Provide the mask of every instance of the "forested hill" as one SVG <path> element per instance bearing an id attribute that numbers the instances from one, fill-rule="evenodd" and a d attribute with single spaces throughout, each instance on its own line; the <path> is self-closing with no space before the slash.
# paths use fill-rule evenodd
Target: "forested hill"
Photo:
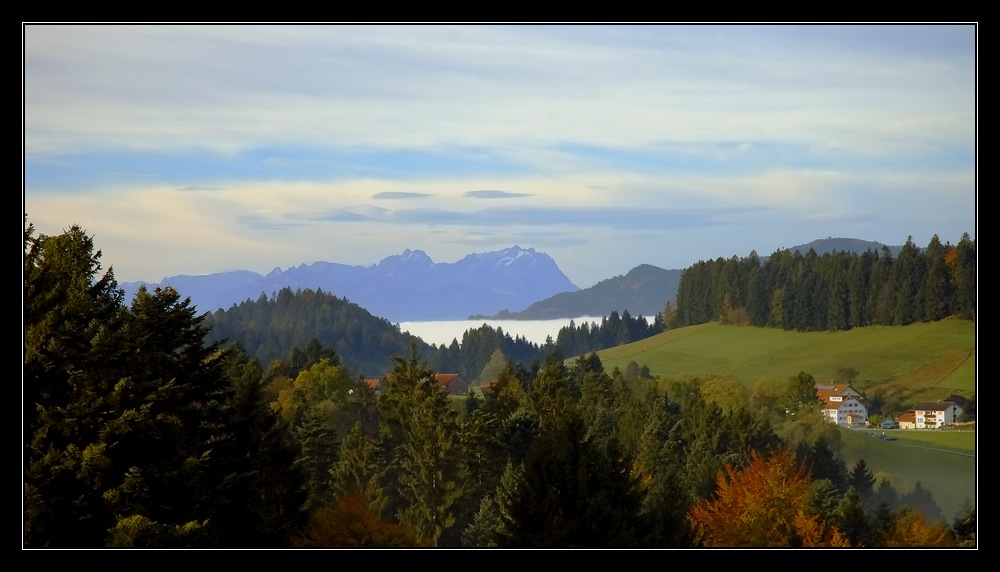
<path id="1" fill-rule="evenodd" d="M 210 329 L 206 338 L 208 342 L 221 341 L 237 343 L 261 365 L 265 366 L 276 359 L 287 359 L 294 348 L 303 347 L 316 338 L 323 346 L 333 349 L 343 366 L 353 374 L 377 377 L 392 368 L 388 356 L 409 356 L 411 339 L 417 343 L 418 350 L 424 352 L 429 348 L 421 339 L 402 332 L 386 319 L 376 317 L 358 305 L 319 290 L 315 291 L 308 289 L 293 293 L 288 287 L 269 298 L 262 295 L 255 301 L 246 301 L 227 310 L 220 310 L 205 315 L 205 325 Z"/>
<path id="2" fill-rule="evenodd" d="M 894 257 L 898 256 L 902 249 L 902 245 L 891 246 L 885 245 L 880 243 L 851 238 L 829 238 L 815 240 L 806 244 L 790 248 L 791 251 L 805 254 L 810 250 L 815 251 L 817 255 L 820 255 L 837 252 L 843 252 L 861 254 L 867 251 L 872 251 L 876 253 L 881 253 L 883 248 L 888 249 L 889 253 Z"/>
<path id="3" fill-rule="evenodd" d="M 293 290 L 286 288 L 269 298 L 262 295 L 255 301 L 247 301 L 237 306 L 205 315 L 204 325 L 209 329 L 207 341 L 237 344 L 263 368 L 277 359 L 285 360 L 286 365 L 294 365 L 296 353 L 305 348 L 332 350 L 339 362 L 354 377 L 381 377 L 393 368 L 393 358 L 409 355 L 411 342 L 431 368 L 438 372 L 457 373 L 470 382 L 486 382 L 508 361 L 527 369 L 537 365 L 556 347 L 564 356 L 569 357 L 648 337 L 662 331 L 659 315 L 652 323 L 641 316 L 633 318 L 627 311 L 620 316 L 614 311 L 599 323 L 572 325 L 561 328 L 556 342 L 544 345 L 535 344 L 522 337 L 516 337 L 485 324 L 468 330 L 457 340 L 446 346 L 431 345 L 351 302 L 320 290 Z"/>
<path id="4" fill-rule="evenodd" d="M 935 321 L 952 316 L 973 320 L 976 315 L 977 279 L 976 242 L 966 233 L 957 245 L 942 244 L 935 234 L 925 249 L 918 248 L 909 238 L 895 257 L 887 247 L 880 252 L 868 250 L 860 254 L 836 250 L 820 255 L 813 249 L 806 251 L 779 250 L 763 261 L 756 256 L 699 262 L 685 270 L 677 294 L 676 313 L 665 311 L 664 322 L 668 327 L 692 325 L 719 320 L 725 323 L 810 331 L 841 330 L 874 325 L 904 325 L 921 321 Z"/>
<path id="5" fill-rule="evenodd" d="M 676 306 L 677 294 L 684 269 L 665 269 L 649 264 L 641 264 L 625 274 L 603 280 L 591 287 L 575 291 L 564 292 L 534 303 L 523 311 L 504 310 L 493 316 L 473 315 L 469 319 L 498 319 L 531 320 L 569 318 L 584 316 L 609 316 L 613 310 L 621 314 L 626 310 L 635 316 L 645 316 L 650 318 L 663 311 L 667 303 Z M 868 252 L 880 255 L 885 249 L 893 257 L 897 257 L 903 247 L 885 245 L 881 243 L 853 238 L 837 238 L 830 237 L 779 250 L 804 255 L 811 251 L 818 255 L 837 253 L 862 254 Z M 768 261 L 769 256 L 760 256 L 759 260 L 762 265 Z"/>
<path id="6" fill-rule="evenodd" d="M 545 319 L 576 318 L 582 316 L 608 316 L 613 312 L 622 313 L 626 311 L 635 316 L 645 316 L 650 318 L 663 311 L 666 303 L 675 301 L 682 270 L 677 269 L 667 270 L 644 263 L 634 268 L 626 274 L 603 280 L 591 287 L 577 291 L 560 293 L 535 303 L 520 312 L 503 311 L 488 319 L 541 320 Z M 483 316 L 470 316 L 470 319 L 487 319 Z"/>

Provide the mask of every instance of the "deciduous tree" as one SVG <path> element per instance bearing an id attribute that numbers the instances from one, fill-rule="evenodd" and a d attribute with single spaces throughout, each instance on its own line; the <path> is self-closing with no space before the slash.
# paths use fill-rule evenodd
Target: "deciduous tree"
<path id="1" fill-rule="evenodd" d="M 755 453 L 744 470 L 738 470 L 730 464 L 718 476 L 716 493 L 712 498 L 701 501 L 690 510 L 689 518 L 699 544 L 710 547 L 774 547 L 841 546 L 845 543 L 834 528 L 823 525 L 816 515 L 807 513 L 807 501 L 812 482 L 805 470 L 797 464 L 794 454 L 784 451 L 765 458 Z"/>
<path id="2" fill-rule="evenodd" d="M 898 514 L 891 532 L 883 539 L 883 545 L 890 548 L 911 547 L 931 548 L 954 547 L 957 543 L 953 532 L 946 523 L 932 523 L 918 510 L 904 508 Z"/>
<path id="3" fill-rule="evenodd" d="M 372 509 L 360 492 L 355 491 L 342 497 L 332 504 L 319 507 L 311 512 L 307 526 L 293 538 L 293 546 L 299 548 L 410 548 L 428 545 L 420 541 L 414 531 L 402 524 L 381 518 L 377 510 Z"/>

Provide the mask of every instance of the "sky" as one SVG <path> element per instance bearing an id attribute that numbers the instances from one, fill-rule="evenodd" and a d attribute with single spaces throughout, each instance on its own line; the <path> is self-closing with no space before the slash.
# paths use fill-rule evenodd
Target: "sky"
<path id="1" fill-rule="evenodd" d="M 407 249 L 422 250 L 438 263 L 518 245 L 548 254 L 577 287 L 586 288 L 643 264 L 681 270 L 701 260 L 759 255 L 833 236 L 924 247 L 933 237 L 954 244 L 977 230 L 977 25 L 921 25 L 179 25 L 61 25 L 22 23 L 23 208 L 39 234 L 55 235 L 77 224 L 87 232 L 120 283 L 240 270 L 265 273 L 320 261 L 369 266 Z"/>

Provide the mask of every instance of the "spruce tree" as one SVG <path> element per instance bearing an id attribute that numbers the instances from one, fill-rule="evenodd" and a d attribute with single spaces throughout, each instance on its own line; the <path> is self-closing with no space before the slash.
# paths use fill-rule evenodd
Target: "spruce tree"
<path id="1" fill-rule="evenodd" d="M 25 232 L 25 509 L 24 546 L 57 548 L 142 547 L 154 548 L 219 546 L 253 536 L 280 544 L 283 532 L 275 519 L 294 522 L 273 485 L 285 479 L 280 473 L 265 481 L 253 476 L 257 468 L 248 459 L 260 459 L 269 424 L 257 386 L 235 386 L 226 366 L 227 351 L 205 340 L 207 331 L 193 305 L 172 288 L 140 289 L 129 308 L 125 308 L 111 270 L 100 276 L 100 251 L 94 252 L 92 240 L 77 226 L 56 237 L 34 237 L 30 225 Z M 236 517 L 237 505 L 275 508 L 269 515 L 244 510 Z"/>
<path id="2" fill-rule="evenodd" d="M 605 448 L 586 436 L 586 426 L 578 415 L 571 415 L 538 435 L 521 467 L 502 480 L 497 499 L 501 522 L 498 528 L 497 543 L 500 547 L 541 548 L 611 548 L 638 547 L 648 537 L 649 528 L 642 513 L 643 496 L 637 479 L 631 472 L 632 458 L 612 443 Z"/>

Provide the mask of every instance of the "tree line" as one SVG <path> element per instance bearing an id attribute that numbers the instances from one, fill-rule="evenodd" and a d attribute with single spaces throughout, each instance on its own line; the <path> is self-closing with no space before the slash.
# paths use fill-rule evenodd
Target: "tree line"
<path id="1" fill-rule="evenodd" d="M 942 244 L 936 234 L 922 250 L 909 237 L 895 258 L 886 246 L 880 254 L 870 250 L 863 253 L 833 252 L 818 256 L 812 248 L 804 254 L 786 249 L 776 251 L 763 263 L 754 251 L 749 257 L 701 261 L 686 269 L 681 278 L 675 305 L 666 304 L 663 323 L 670 328 L 715 321 L 731 324 L 782 328 L 787 330 L 810 331 L 844 330 L 874 325 L 905 325 L 922 321 L 934 321 L 953 316 L 963 319 L 974 319 L 976 312 L 976 243 L 966 232 L 957 245 Z"/>
<path id="2" fill-rule="evenodd" d="M 802 372 L 753 395 L 736 380 L 721 376 L 667 380 L 629 379 L 619 371 L 608 373 L 595 352 L 567 361 L 554 343 L 534 371 L 508 361 L 487 390 L 458 399 L 445 394 L 417 343 L 391 358 L 392 367 L 378 393 L 349 372 L 332 347 L 312 341 L 262 366 L 237 344 L 209 340 L 204 318 L 173 288 L 142 289 L 128 307 L 110 269 L 102 273 L 99 251 L 79 226 L 57 236 L 37 236 L 28 224 L 24 236 L 24 548 L 528 547 L 903 546 L 975 546 L 975 508 L 943 516 L 926 490 L 896 491 L 890 482 L 874 477 L 862 461 L 848 468 L 838 455 L 838 430 L 821 417 L 810 374 Z"/>
<path id="3" fill-rule="evenodd" d="M 469 329 L 449 344 L 428 344 L 351 302 L 321 290 L 301 289 L 294 291 L 287 287 L 268 297 L 262 293 L 256 301 L 247 300 L 226 310 L 221 309 L 205 315 L 204 320 L 209 342 L 236 342 L 263 367 L 276 358 L 292 360 L 291 352 L 314 344 L 331 349 L 345 367 L 355 375 L 380 378 L 393 367 L 387 356 L 406 355 L 413 342 L 432 368 L 440 372 L 457 373 L 470 382 L 488 383 L 505 363 L 511 362 L 535 370 L 555 345 L 566 355 L 575 356 L 646 338 L 663 330 L 659 313 L 650 324 L 644 316 L 633 317 L 626 309 L 620 316 L 616 310 L 600 320 L 576 325 L 574 321 L 559 330 L 557 337 L 542 344 L 532 343 L 522 336 L 515 336 L 487 324 Z"/>

